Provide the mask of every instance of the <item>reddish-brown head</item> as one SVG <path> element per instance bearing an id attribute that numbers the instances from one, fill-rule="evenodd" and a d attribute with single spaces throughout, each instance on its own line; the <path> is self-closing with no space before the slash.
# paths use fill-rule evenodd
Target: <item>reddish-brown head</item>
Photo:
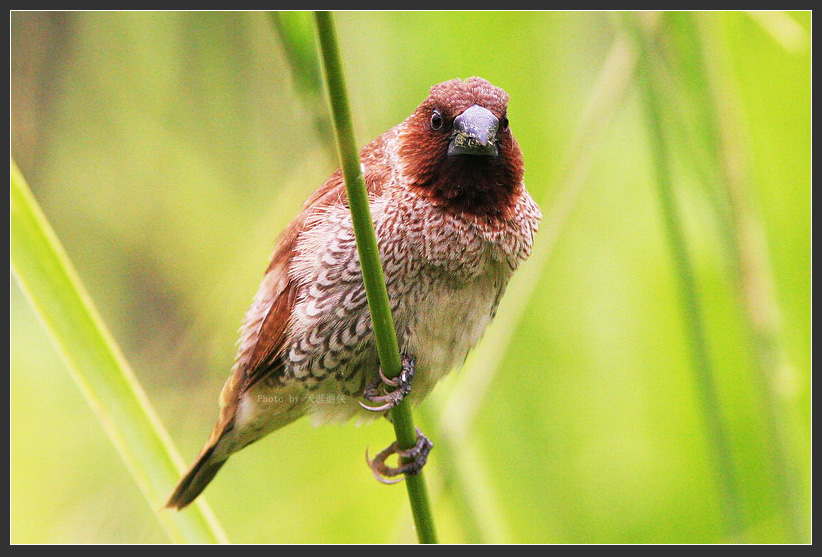
<path id="1" fill-rule="evenodd" d="M 488 217 L 503 217 L 521 190 L 524 171 L 524 164 L 521 151 L 509 127 L 507 114 L 508 94 L 480 77 L 472 77 L 465 80 L 455 79 L 433 86 L 429 96 L 403 124 L 400 139 L 400 155 L 405 176 L 412 188 L 438 205 L 453 211 Z"/>

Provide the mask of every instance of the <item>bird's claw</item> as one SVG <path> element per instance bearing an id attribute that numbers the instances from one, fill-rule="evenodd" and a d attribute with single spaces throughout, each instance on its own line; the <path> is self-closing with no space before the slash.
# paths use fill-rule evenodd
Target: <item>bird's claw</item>
<path id="1" fill-rule="evenodd" d="M 374 412 L 381 412 L 389 410 L 401 402 L 411 391 L 411 381 L 413 378 L 415 370 L 415 362 L 413 358 L 407 356 L 403 356 L 402 361 L 402 368 L 398 377 L 393 379 L 385 376 L 381 368 L 379 370 L 379 377 L 374 379 L 364 391 L 363 396 L 367 401 L 379 404 L 376 406 L 370 406 L 360 401 L 359 404 L 367 410 Z M 380 394 L 380 385 L 395 389 L 385 394 Z"/>
<path id="2" fill-rule="evenodd" d="M 366 449 L 366 460 L 376 479 L 380 482 L 386 484 L 394 484 L 400 482 L 403 478 L 398 476 L 418 474 L 426 463 L 433 444 L 419 429 L 415 427 L 417 436 L 416 444 L 408 450 L 399 449 L 396 441 L 376 455 L 373 460 L 369 458 L 368 452 Z M 394 454 L 398 455 L 400 463 L 395 467 L 388 466 L 385 462 L 387 458 Z"/>

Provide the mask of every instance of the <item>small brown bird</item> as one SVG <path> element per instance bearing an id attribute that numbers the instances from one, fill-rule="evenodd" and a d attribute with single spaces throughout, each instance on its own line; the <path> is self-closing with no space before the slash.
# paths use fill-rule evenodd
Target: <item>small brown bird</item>
<path id="1" fill-rule="evenodd" d="M 508 93 L 479 77 L 438 83 L 411 116 L 367 145 L 360 153 L 396 330 L 403 357 L 403 370 L 398 381 L 387 380 L 380 371 L 342 173 L 338 170 L 314 193 L 281 236 L 256 297 L 243 322 L 235 365 L 221 393 L 219 420 L 198 459 L 178 485 L 166 505 L 182 509 L 194 500 L 233 453 L 306 414 L 320 421 L 381 416 L 404 397 L 418 404 L 451 369 L 461 365 L 492 319 L 512 273 L 529 256 L 541 213 L 524 186 L 524 161 L 507 119 Z M 380 475 L 393 476 L 419 469 L 430 445 L 422 445 L 417 465 L 386 467 L 385 450 L 372 466 Z"/>

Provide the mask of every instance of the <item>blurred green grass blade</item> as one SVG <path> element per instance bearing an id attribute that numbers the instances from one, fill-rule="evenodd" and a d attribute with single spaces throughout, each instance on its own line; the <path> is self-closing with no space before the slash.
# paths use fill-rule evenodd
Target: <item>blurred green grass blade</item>
<path id="1" fill-rule="evenodd" d="M 717 140 L 716 158 L 729 207 L 730 226 L 728 242 L 733 263 L 731 267 L 738 297 L 747 321 L 747 332 L 754 357 L 755 382 L 762 405 L 759 413 L 764 423 L 761 434 L 767 445 L 786 529 L 794 543 L 804 543 L 810 536 L 801 503 L 805 491 L 786 424 L 787 412 L 778 388 L 778 376 L 793 368 L 783 343 L 783 335 L 781 331 L 782 314 L 776 296 L 765 228 L 756 209 L 750 186 L 752 173 L 746 154 L 749 150 L 742 123 L 740 103 L 728 76 L 729 57 L 716 20 L 708 14 L 688 14 L 695 37 L 693 43 L 698 54 L 697 61 L 704 68 L 702 80 L 697 83 L 705 92 L 704 101 L 708 105 L 703 111 L 711 116 L 707 119 Z M 780 15 L 793 22 L 785 13 L 775 12 L 771 16 L 779 20 Z"/>
<path id="2" fill-rule="evenodd" d="M 279 12 L 268 12 L 271 19 L 285 50 L 296 86 L 301 92 L 316 96 L 322 96 L 323 83 L 320 62 L 316 50 L 312 14 L 308 12 Z"/>
<path id="3" fill-rule="evenodd" d="M 673 174 L 667 137 L 663 129 L 662 98 L 661 89 L 657 82 L 659 77 L 655 71 L 651 33 L 640 19 L 640 13 L 623 17 L 625 27 L 632 33 L 640 51 L 639 80 L 649 136 L 649 141 L 664 230 L 669 243 L 683 307 L 683 316 L 699 402 L 705 423 L 708 441 L 714 456 L 715 471 L 726 533 L 734 541 L 742 541 L 746 525 L 736 471 L 733 462 L 729 440 L 716 390 L 714 366 L 710 357 L 702 312 L 702 306 L 673 189 Z"/>
<path id="4" fill-rule="evenodd" d="M 696 171 L 713 210 L 729 264 L 729 271 L 741 305 L 753 358 L 755 384 L 762 406 L 759 413 L 764 425 L 758 431 L 767 445 L 786 530 L 796 543 L 808 537 L 801 503 L 803 490 L 786 421 L 787 411 L 778 394 L 777 377 L 792 369 L 779 328 L 781 317 L 775 294 L 764 227 L 755 211 L 750 186 L 753 175 L 747 155 L 751 150 L 746 140 L 740 103 L 730 82 L 730 63 L 715 14 L 668 13 L 668 20 L 675 32 L 654 53 L 654 69 L 660 77 L 654 82 L 660 87 L 666 128 L 687 152 L 688 167 Z M 791 17 L 773 12 L 775 18 Z"/>
<path id="5" fill-rule="evenodd" d="M 227 542 L 227 538 L 209 508 L 202 501 L 184 513 L 164 511 L 163 504 L 183 469 L 183 464 L 136 378 L 101 319 L 54 232 L 48 223 L 12 158 L 10 164 L 10 254 L 11 266 L 17 281 L 34 309 L 87 401 L 94 411 L 162 525 L 173 541 L 184 543 L 204 543 Z"/>
<path id="6" fill-rule="evenodd" d="M 776 10 L 758 11 L 747 11 L 746 13 L 785 50 L 792 53 L 798 53 L 810 47 L 812 42 L 807 32 L 785 11 Z"/>
<path id="7" fill-rule="evenodd" d="M 323 79 L 320 59 L 317 51 L 313 17 L 311 12 L 293 11 L 276 11 L 268 13 L 271 22 L 282 44 L 283 50 L 287 59 L 293 82 L 303 102 L 314 118 L 314 126 L 324 144 L 333 148 L 333 130 L 324 99 Z"/>

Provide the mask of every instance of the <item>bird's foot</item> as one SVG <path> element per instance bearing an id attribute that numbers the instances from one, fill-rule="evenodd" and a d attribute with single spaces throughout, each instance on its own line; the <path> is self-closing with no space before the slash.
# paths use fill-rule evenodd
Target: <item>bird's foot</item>
<path id="1" fill-rule="evenodd" d="M 411 390 L 411 382 L 413 378 L 415 370 L 415 360 L 411 357 L 407 356 L 403 356 L 402 361 L 402 368 L 400 373 L 394 380 L 385 376 L 381 368 L 379 370 L 379 376 L 372 381 L 364 391 L 363 396 L 367 401 L 378 404 L 376 406 L 370 406 L 360 401 L 360 405 L 367 410 L 375 412 L 381 412 L 389 410 L 399 404 Z M 380 387 L 391 387 L 393 390 L 384 394 L 380 394 Z"/>
<path id="2" fill-rule="evenodd" d="M 366 449 L 366 460 L 376 479 L 382 483 L 387 484 L 397 483 L 403 479 L 395 476 L 408 475 L 416 475 L 426 463 L 433 444 L 420 430 L 416 427 L 417 443 L 409 449 L 403 450 L 399 448 L 396 441 L 376 455 L 374 459 L 370 459 Z M 385 463 L 386 459 L 395 453 L 399 458 L 399 465 L 394 467 L 389 466 Z"/>

